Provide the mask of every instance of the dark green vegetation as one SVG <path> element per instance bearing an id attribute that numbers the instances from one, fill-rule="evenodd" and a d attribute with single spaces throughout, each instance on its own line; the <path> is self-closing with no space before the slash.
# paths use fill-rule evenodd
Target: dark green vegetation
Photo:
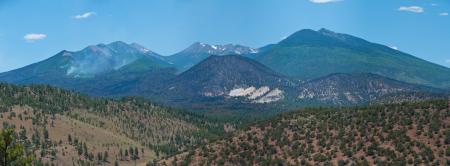
<path id="1" fill-rule="evenodd" d="M 102 162 L 105 155 L 100 149 L 109 150 L 111 158 L 104 161 L 111 162 L 117 160 L 123 163 L 137 159 L 144 162 L 164 156 L 174 154 L 180 151 L 187 150 L 198 144 L 203 144 L 224 134 L 224 124 L 196 114 L 176 110 L 156 105 L 140 98 L 126 98 L 117 100 L 88 97 L 60 89 L 47 86 L 34 86 L 24 87 L 5 84 L 0 84 L 0 107 L 1 119 L 3 128 L 14 129 L 20 137 L 18 141 L 25 144 L 26 153 L 35 157 L 35 163 L 60 163 L 67 164 L 71 162 L 82 163 L 91 163 Z M 146 149 L 145 158 L 136 158 L 128 157 L 130 152 L 121 150 L 128 146 L 134 149 L 139 147 L 139 151 Z M 95 153 L 103 153 L 95 158 Z M 73 157 L 78 157 L 75 161 Z M 98 159 L 100 155 L 102 160 Z"/>
<path id="2" fill-rule="evenodd" d="M 368 107 L 356 108 L 327 109 L 313 108 L 300 111 L 285 113 L 270 119 L 258 122 L 244 130 L 235 132 L 234 136 L 206 145 L 200 146 L 197 150 L 190 151 L 162 160 L 159 164 L 166 165 L 220 165 L 334 165 L 442 165 L 450 164 L 450 102 L 445 100 L 430 101 L 387 105 L 377 105 Z"/>
<path id="3" fill-rule="evenodd" d="M 26 166 L 31 165 L 32 159 L 31 157 L 27 157 L 25 154 L 23 145 L 17 141 L 17 140 L 13 134 L 13 130 L 3 130 L 1 131 L 0 132 L 0 165 L 5 166 Z"/>
<path id="4" fill-rule="evenodd" d="M 445 67 L 434 64 L 405 53 L 390 48 L 379 44 L 372 43 L 356 37 L 344 34 L 337 33 L 324 29 L 318 31 L 308 30 L 302 30 L 297 32 L 275 45 L 271 45 L 256 55 L 255 56 L 256 60 L 278 72 L 297 79 L 308 80 L 328 75 L 334 73 L 372 73 L 377 74 L 405 82 L 430 86 L 441 88 L 450 88 L 450 69 Z"/>

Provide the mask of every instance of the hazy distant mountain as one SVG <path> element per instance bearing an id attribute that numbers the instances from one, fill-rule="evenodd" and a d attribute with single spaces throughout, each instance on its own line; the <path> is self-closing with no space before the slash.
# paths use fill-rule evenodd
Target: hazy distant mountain
<path id="1" fill-rule="evenodd" d="M 419 97 L 424 98 L 428 96 L 441 96 L 437 93 L 444 93 L 445 91 L 438 89 L 417 85 L 402 82 L 374 74 L 366 73 L 345 74 L 341 73 L 333 74 L 306 82 L 300 86 L 300 90 L 297 99 L 303 103 L 307 103 L 309 102 L 324 105 L 349 105 L 364 104 L 373 101 L 379 100 L 387 96 L 399 96 Z M 426 96 L 418 95 L 423 92 L 430 93 Z"/>
<path id="2" fill-rule="evenodd" d="M 66 85 L 75 82 L 72 80 L 83 79 L 91 79 L 100 76 L 107 75 L 107 73 L 115 72 L 119 71 L 124 72 L 126 71 L 133 72 L 152 70 L 161 68 L 170 67 L 170 64 L 164 61 L 161 56 L 137 44 L 128 44 L 118 41 L 107 45 L 103 44 L 93 45 L 87 47 L 79 51 L 73 52 L 67 51 L 63 51 L 43 61 L 36 63 L 14 70 L 0 74 L 0 80 L 12 83 L 21 84 L 29 84 L 34 83 L 56 85 L 65 87 Z"/>
<path id="3" fill-rule="evenodd" d="M 167 57 L 168 61 L 174 64 L 181 72 L 186 70 L 203 60 L 212 55 L 228 55 L 232 54 L 237 55 L 243 55 L 257 52 L 257 49 L 252 48 L 240 45 L 229 44 L 223 45 L 213 45 L 197 42 L 180 52 L 173 55 Z"/>
<path id="4" fill-rule="evenodd" d="M 324 29 L 317 31 L 305 29 L 295 33 L 275 45 L 270 45 L 266 47 L 259 53 L 254 56 L 256 60 L 278 72 L 297 79 L 308 80 L 328 75 L 334 73 L 373 73 L 406 82 L 444 88 L 450 88 L 450 69 L 418 58 L 383 45 L 372 43 L 356 37 L 344 34 L 334 32 Z"/>

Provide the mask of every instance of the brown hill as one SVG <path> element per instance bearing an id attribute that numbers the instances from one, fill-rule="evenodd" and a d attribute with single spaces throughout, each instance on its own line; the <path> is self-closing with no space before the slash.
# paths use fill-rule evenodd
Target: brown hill
<path id="1" fill-rule="evenodd" d="M 352 165 L 442 165 L 449 164 L 450 150 L 450 110 L 448 101 L 431 101 L 418 103 L 373 106 L 367 108 L 337 109 L 311 109 L 284 114 L 266 121 L 260 122 L 236 134 L 232 137 L 202 146 L 198 149 L 180 154 L 160 161 L 162 165 L 178 164 L 187 165 L 318 165 Z"/>

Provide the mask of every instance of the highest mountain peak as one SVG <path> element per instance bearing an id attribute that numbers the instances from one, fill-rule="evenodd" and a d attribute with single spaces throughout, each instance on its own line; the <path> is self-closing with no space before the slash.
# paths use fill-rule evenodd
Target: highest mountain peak
<path id="1" fill-rule="evenodd" d="M 291 35 L 277 44 L 288 47 L 305 45 L 312 46 L 338 47 L 346 48 L 356 50 L 360 50 L 372 49 L 375 44 L 378 49 L 388 49 L 386 47 L 382 48 L 379 45 L 372 43 L 360 38 L 346 34 L 334 32 L 327 29 L 323 28 L 317 31 L 309 29 L 300 30 Z"/>

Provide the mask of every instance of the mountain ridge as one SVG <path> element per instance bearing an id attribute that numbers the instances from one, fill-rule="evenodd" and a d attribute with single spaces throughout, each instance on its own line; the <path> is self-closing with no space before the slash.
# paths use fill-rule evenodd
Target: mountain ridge
<path id="1" fill-rule="evenodd" d="M 445 73 L 450 73 L 450 69 L 443 66 L 432 63 L 403 52 L 353 36 L 334 32 L 324 29 L 317 31 L 308 29 L 298 31 L 262 52 L 258 53 L 254 56 L 256 60 L 282 74 L 305 81 L 327 75 L 333 73 L 374 73 L 405 82 L 419 84 L 441 88 L 450 88 L 450 75 Z"/>
<path id="2" fill-rule="evenodd" d="M 172 55 L 166 57 L 167 60 L 172 63 L 182 72 L 187 70 L 196 64 L 207 58 L 212 55 L 227 55 L 236 54 L 241 55 L 255 53 L 259 50 L 248 47 L 237 44 L 213 45 L 200 42 L 195 42 L 185 49 L 179 52 Z"/>
<path id="3" fill-rule="evenodd" d="M 232 103 L 247 103 L 258 102 L 258 99 L 262 99 L 272 92 L 273 96 L 272 100 L 264 100 L 267 102 L 275 102 L 282 99 L 282 94 L 285 87 L 292 86 L 293 82 L 289 79 L 276 73 L 265 66 L 249 58 L 238 55 L 228 55 L 220 56 L 212 55 L 190 69 L 180 74 L 175 78 L 169 82 L 163 90 L 170 100 L 175 102 L 180 101 L 193 103 L 205 101 L 209 101 L 214 103 L 214 101 L 222 103 L 228 101 Z M 243 88 L 248 89 L 248 95 L 233 95 L 232 92 Z M 250 97 L 250 94 L 254 94 L 254 97 Z"/>

